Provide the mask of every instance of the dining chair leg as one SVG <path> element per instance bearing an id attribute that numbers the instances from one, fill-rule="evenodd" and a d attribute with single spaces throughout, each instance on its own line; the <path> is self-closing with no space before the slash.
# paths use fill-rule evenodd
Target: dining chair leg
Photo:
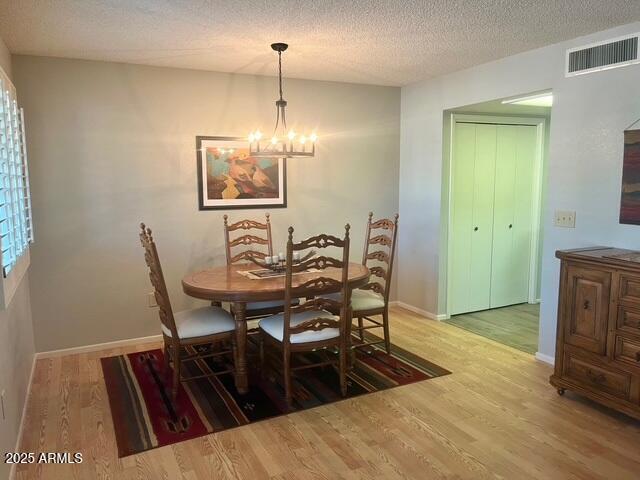
<path id="1" fill-rule="evenodd" d="M 284 379 L 285 393 L 286 403 L 289 410 L 293 409 L 292 408 L 292 404 L 291 377 L 290 362 L 291 358 L 290 351 L 285 348 L 283 355 L 283 367 Z"/>
<path id="2" fill-rule="evenodd" d="M 165 342 L 164 351 L 163 368 L 163 372 L 165 376 L 165 378 L 168 378 L 170 363 L 170 345 L 166 343 Z"/>
<path id="3" fill-rule="evenodd" d="M 259 348 L 259 352 L 260 372 L 261 378 L 264 379 L 265 377 L 265 365 L 264 342 L 264 335 L 262 331 L 260 330 L 258 334 Z"/>
<path id="4" fill-rule="evenodd" d="M 232 337 L 231 342 L 231 349 L 234 375 L 235 375 L 235 372 L 237 364 L 237 348 L 236 341 L 235 337 Z"/>
<path id="5" fill-rule="evenodd" d="M 364 331 L 363 327 L 364 327 L 363 319 L 362 317 L 358 317 L 358 329 L 359 337 L 362 342 L 364 342 Z"/>
<path id="6" fill-rule="evenodd" d="M 176 401 L 178 390 L 180 383 L 180 372 L 181 366 L 180 353 L 178 352 L 174 355 L 173 362 L 173 376 L 172 393 L 171 391 L 172 396 L 172 400 Z"/>
<path id="7" fill-rule="evenodd" d="M 346 379 L 347 363 L 347 358 L 348 350 L 346 347 L 346 342 L 342 342 L 340 346 L 339 355 L 339 374 L 341 393 L 344 398 L 347 393 L 347 383 Z"/>
<path id="8" fill-rule="evenodd" d="M 383 312 L 383 323 L 384 337 L 385 347 L 387 354 L 391 354 L 391 348 L 389 328 L 389 316 L 388 311 L 386 308 Z"/>
<path id="9" fill-rule="evenodd" d="M 345 343 L 344 343 L 347 354 L 346 360 L 347 362 L 347 369 L 351 370 L 355 361 L 355 351 L 352 347 L 353 314 L 352 309 L 350 309 L 347 318 L 346 324 Z"/>

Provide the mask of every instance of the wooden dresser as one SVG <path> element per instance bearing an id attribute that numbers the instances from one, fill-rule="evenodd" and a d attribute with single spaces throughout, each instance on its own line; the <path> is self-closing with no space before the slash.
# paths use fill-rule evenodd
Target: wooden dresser
<path id="1" fill-rule="evenodd" d="M 560 288 L 559 298 L 555 371 L 550 380 L 561 395 L 567 389 L 577 392 L 605 405 L 640 419 L 640 252 L 604 247 L 592 247 L 587 249 L 559 251 L 555 254 L 561 261 Z"/>

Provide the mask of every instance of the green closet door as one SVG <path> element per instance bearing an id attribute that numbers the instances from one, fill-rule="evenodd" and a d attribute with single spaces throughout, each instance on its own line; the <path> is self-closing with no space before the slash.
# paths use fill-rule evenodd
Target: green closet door
<path id="1" fill-rule="evenodd" d="M 494 190 L 494 177 L 496 153 L 496 125 L 457 123 L 455 131 L 455 137 L 453 146 L 451 251 L 449 257 L 451 264 L 450 275 L 450 313 L 454 314 L 490 308 L 491 263 Z"/>
<path id="2" fill-rule="evenodd" d="M 513 125 L 498 125 L 497 130 L 492 257 L 491 278 L 491 308 L 527 302 L 528 298 L 530 267 L 534 168 L 535 163 L 537 130 L 535 126 Z"/>

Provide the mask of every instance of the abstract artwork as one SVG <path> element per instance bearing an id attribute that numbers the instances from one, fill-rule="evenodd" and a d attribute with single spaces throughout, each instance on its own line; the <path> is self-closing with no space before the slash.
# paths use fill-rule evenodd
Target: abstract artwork
<path id="1" fill-rule="evenodd" d="M 626 130 L 624 133 L 624 151 L 621 198 L 620 219 L 620 224 L 631 224 L 640 225 L 640 130 Z"/>
<path id="2" fill-rule="evenodd" d="M 199 205 L 199 210 L 220 209 L 278 207 L 286 207 L 286 164 L 284 158 L 258 158 L 250 156 L 248 140 L 238 137 L 217 137 L 197 136 L 196 140 Z"/>

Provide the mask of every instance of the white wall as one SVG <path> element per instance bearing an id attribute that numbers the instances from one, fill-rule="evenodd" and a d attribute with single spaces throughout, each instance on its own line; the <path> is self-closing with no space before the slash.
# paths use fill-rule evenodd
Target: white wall
<path id="1" fill-rule="evenodd" d="M 26 399 L 27 388 L 35 351 L 30 303 L 29 284 L 28 276 L 26 273 L 17 288 L 16 292 L 7 308 L 0 311 L 0 391 L 4 390 L 5 421 L 0 416 L 0 452 L 9 452 L 14 451 L 23 410 Z M 0 38 L 0 67 L 11 79 L 11 55 Z M 9 466 L 0 460 L 0 478 L 8 478 L 9 472 Z"/>
<path id="2" fill-rule="evenodd" d="M 42 351 L 159 334 L 157 311 L 146 306 L 146 294 L 151 290 L 138 237 L 139 221 L 145 221 L 154 231 L 175 311 L 195 305 L 181 290 L 180 280 L 188 271 L 225 262 L 222 229 L 222 211 L 197 211 L 195 135 L 245 135 L 255 127 L 271 128 L 275 120 L 276 78 L 40 57 L 14 56 L 14 77 L 27 119 L 36 243 L 32 255 L 32 300 L 37 350 Z M 289 121 L 318 128 L 320 139 L 316 158 L 288 160 L 288 209 L 271 209 L 275 247 L 283 249 L 288 225 L 294 225 L 298 238 L 320 232 L 343 232 L 345 222 L 352 223 L 353 259 L 360 260 L 367 214 L 390 216 L 398 210 L 400 88 L 284 79 Z M 264 209 L 226 211 L 234 219 L 264 216 Z"/>
<path id="3" fill-rule="evenodd" d="M 440 218 L 443 151 L 443 110 L 515 95 L 552 88 L 554 97 L 551 126 L 546 196 L 544 200 L 541 326 L 539 352 L 554 355 L 559 264 L 554 257 L 555 250 L 599 244 L 639 248 L 640 228 L 618 224 L 624 128 L 640 116 L 640 65 L 570 78 L 564 78 L 565 50 L 570 47 L 640 31 L 640 22 L 629 25 L 521 54 L 402 88 L 401 111 L 400 212 L 404 228 L 399 231 L 398 294 L 399 300 L 434 313 L 443 312 L 444 304 L 438 301 L 440 253 L 445 246 L 440 243 Z M 555 209 L 577 210 L 576 229 L 553 228 L 552 215 Z"/>
<path id="4" fill-rule="evenodd" d="M 2 68 L 5 74 L 12 80 L 12 73 L 11 54 L 6 46 L 0 38 L 0 68 Z"/>

